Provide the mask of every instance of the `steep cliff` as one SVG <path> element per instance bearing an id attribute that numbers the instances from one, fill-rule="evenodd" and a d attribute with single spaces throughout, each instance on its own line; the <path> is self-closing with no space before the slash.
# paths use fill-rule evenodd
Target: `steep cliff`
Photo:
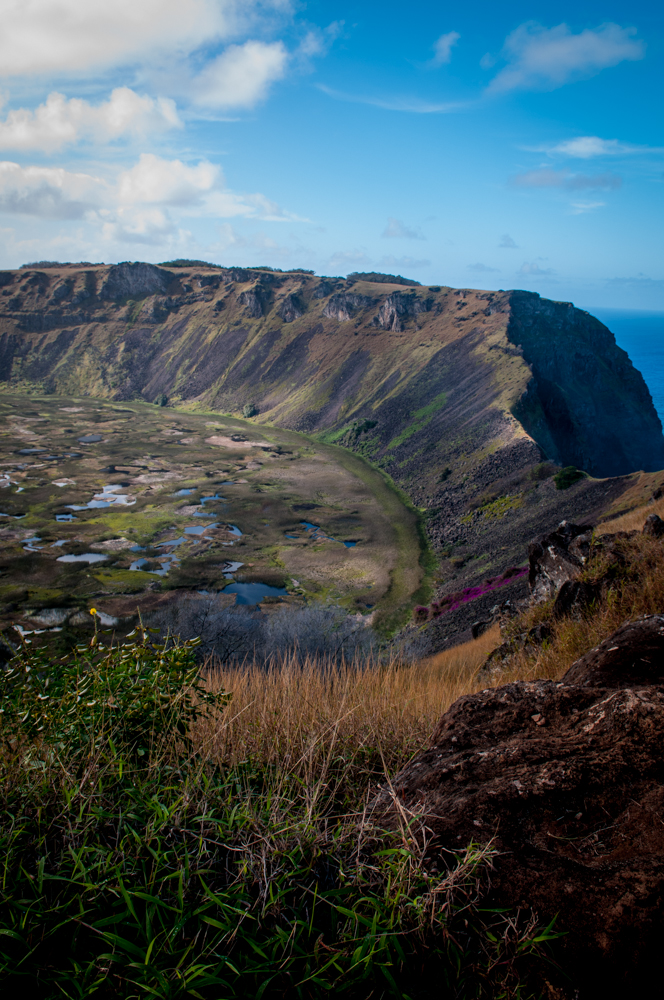
<path id="1" fill-rule="evenodd" d="M 593 317 L 567 303 L 549 302 L 532 293 L 418 287 L 243 268 L 182 268 L 126 263 L 108 267 L 28 269 L 0 273 L 0 378 L 8 388 L 125 399 L 166 397 L 171 404 L 240 414 L 247 404 L 257 408 L 256 419 L 322 436 L 328 441 L 355 449 L 385 468 L 429 514 L 429 530 L 436 547 L 461 560 L 484 551 L 489 533 L 492 548 L 508 554 L 530 528 L 535 504 L 561 502 L 540 463 L 575 464 L 596 478 L 664 468 L 664 438 L 647 387 L 608 329 Z M 567 500 L 595 491 L 585 507 L 600 505 L 598 485 L 587 479 L 567 493 Z"/>

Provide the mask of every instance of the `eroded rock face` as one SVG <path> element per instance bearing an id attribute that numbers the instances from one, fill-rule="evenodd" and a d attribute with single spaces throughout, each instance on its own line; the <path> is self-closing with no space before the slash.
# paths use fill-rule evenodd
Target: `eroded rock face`
<path id="1" fill-rule="evenodd" d="M 403 321 L 429 310 L 431 304 L 422 300 L 412 293 L 395 292 L 386 298 L 382 304 L 377 314 L 372 321 L 373 325 L 383 329 L 399 332 L 403 331 Z"/>
<path id="2" fill-rule="evenodd" d="M 99 294 L 99 299 L 118 299 L 132 296 L 141 297 L 149 295 L 163 293 L 172 281 L 172 275 L 167 271 L 154 265 L 140 262 L 134 263 L 125 262 L 111 267 L 101 288 Z"/>
<path id="3" fill-rule="evenodd" d="M 402 809 L 421 818 L 428 829 L 433 853 L 463 847 L 472 840 L 485 843 L 493 838 L 499 852 L 492 877 L 492 902 L 496 905 L 533 907 L 545 923 L 557 914 L 559 928 L 569 932 L 560 945 L 563 965 L 584 997 L 637 995 L 639 982 L 644 984 L 657 972 L 664 898 L 664 614 L 625 623 L 612 636 L 573 665 L 561 681 L 517 682 L 459 699 L 441 719 L 429 746 L 393 779 L 392 787 Z M 391 793 L 383 791 L 375 802 L 374 819 L 394 826 L 398 822 Z"/>
<path id="4" fill-rule="evenodd" d="M 545 535 L 530 544 L 528 548 L 529 566 L 529 583 L 532 601 L 537 604 L 556 596 L 565 583 L 576 580 L 588 557 L 592 535 L 592 525 L 576 525 L 563 520 L 556 530 Z"/>

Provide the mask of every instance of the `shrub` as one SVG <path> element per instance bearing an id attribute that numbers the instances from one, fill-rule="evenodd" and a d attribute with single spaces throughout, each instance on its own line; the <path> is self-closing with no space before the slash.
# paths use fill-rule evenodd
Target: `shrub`
<path id="1" fill-rule="evenodd" d="M 254 416 L 258 413 L 257 407 L 253 403 L 249 403 L 244 405 L 243 410 L 243 418 L 250 418 Z"/>
<path id="2" fill-rule="evenodd" d="M 162 407 L 166 406 L 168 402 L 168 396 L 163 392 L 157 396 L 154 401 L 154 405 Z"/>
<path id="3" fill-rule="evenodd" d="M 585 477 L 585 473 L 573 466 L 567 466 L 562 469 L 554 476 L 554 480 L 557 490 L 565 490 L 581 479 Z"/>

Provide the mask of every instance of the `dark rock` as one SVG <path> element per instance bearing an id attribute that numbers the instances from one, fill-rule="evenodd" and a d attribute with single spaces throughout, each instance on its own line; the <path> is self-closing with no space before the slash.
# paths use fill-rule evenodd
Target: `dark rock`
<path id="1" fill-rule="evenodd" d="M 658 515 L 653 513 L 647 517 L 643 528 L 643 534 L 658 538 L 664 535 L 664 521 Z"/>
<path id="2" fill-rule="evenodd" d="M 174 277 L 169 272 L 151 264 L 139 262 L 135 263 L 124 262 L 117 265 L 110 267 L 106 278 L 99 292 L 99 299 L 120 299 L 130 297 L 140 298 L 157 293 L 164 293 Z"/>
<path id="3" fill-rule="evenodd" d="M 481 635 L 491 626 L 492 622 L 490 621 L 477 621 L 472 623 L 470 627 L 471 631 L 471 635 L 473 639 L 477 638 Z"/>
<path id="4" fill-rule="evenodd" d="M 578 580 L 567 580 L 561 587 L 556 597 L 552 612 L 554 618 L 558 618 L 581 610 L 587 607 L 600 596 L 601 586 Z"/>
<path id="5" fill-rule="evenodd" d="M 356 313 L 368 307 L 372 301 L 369 297 L 357 294 L 345 292 L 342 292 L 331 296 L 328 302 L 323 309 L 323 316 L 335 319 L 341 322 L 349 321 Z"/>
<path id="6" fill-rule="evenodd" d="M 382 304 L 376 316 L 372 319 L 372 324 L 386 330 L 392 330 L 398 332 L 403 331 L 403 321 L 415 316 L 430 309 L 430 303 L 426 300 L 422 300 L 414 293 L 407 293 L 395 292 L 386 298 Z"/>
<path id="7" fill-rule="evenodd" d="M 238 298 L 238 302 L 246 307 L 248 314 L 253 318 L 258 318 L 263 316 L 263 300 L 258 290 L 254 289 L 242 292 Z"/>
<path id="8" fill-rule="evenodd" d="M 299 318 L 304 314 L 304 308 L 297 295 L 286 295 L 282 300 L 277 308 L 277 313 L 283 321 L 289 323 Z"/>
<path id="9" fill-rule="evenodd" d="M 618 688 L 664 684 L 664 615 L 653 615 L 624 624 L 608 638 L 573 664 L 562 679 L 564 683 L 587 687 Z"/>
<path id="10" fill-rule="evenodd" d="M 529 564 L 529 583 L 532 601 L 536 603 L 545 601 L 556 595 L 564 583 L 577 578 L 588 556 L 592 534 L 592 526 L 572 524 L 563 520 L 556 530 L 531 543 L 528 548 Z"/>
<path id="11" fill-rule="evenodd" d="M 542 925 L 557 916 L 557 929 L 567 932 L 558 945 L 558 958 L 575 987 L 568 993 L 588 999 L 648 995 L 647 984 L 659 977 L 660 938 L 664 911 L 664 758 L 660 752 L 664 735 L 664 614 L 625 623 L 610 638 L 576 662 L 561 681 L 518 682 L 460 698 L 440 720 L 428 749 L 416 756 L 377 797 L 373 807 L 373 821 L 396 828 L 402 817 L 416 818 L 409 829 L 426 831 L 429 853 L 440 861 L 471 842 L 493 843 L 497 850 L 486 906 L 534 908 Z"/>

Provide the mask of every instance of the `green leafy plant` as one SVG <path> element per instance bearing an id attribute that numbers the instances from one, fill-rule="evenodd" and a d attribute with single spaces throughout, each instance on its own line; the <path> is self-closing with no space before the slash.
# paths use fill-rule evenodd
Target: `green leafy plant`
<path id="1" fill-rule="evenodd" d="M 585 473 L 575 467 L 570 465 L 563 468 L 554 476 L 554 480 L 557 490 L 565 490 L 581 479 L 585 478 Z"/>

